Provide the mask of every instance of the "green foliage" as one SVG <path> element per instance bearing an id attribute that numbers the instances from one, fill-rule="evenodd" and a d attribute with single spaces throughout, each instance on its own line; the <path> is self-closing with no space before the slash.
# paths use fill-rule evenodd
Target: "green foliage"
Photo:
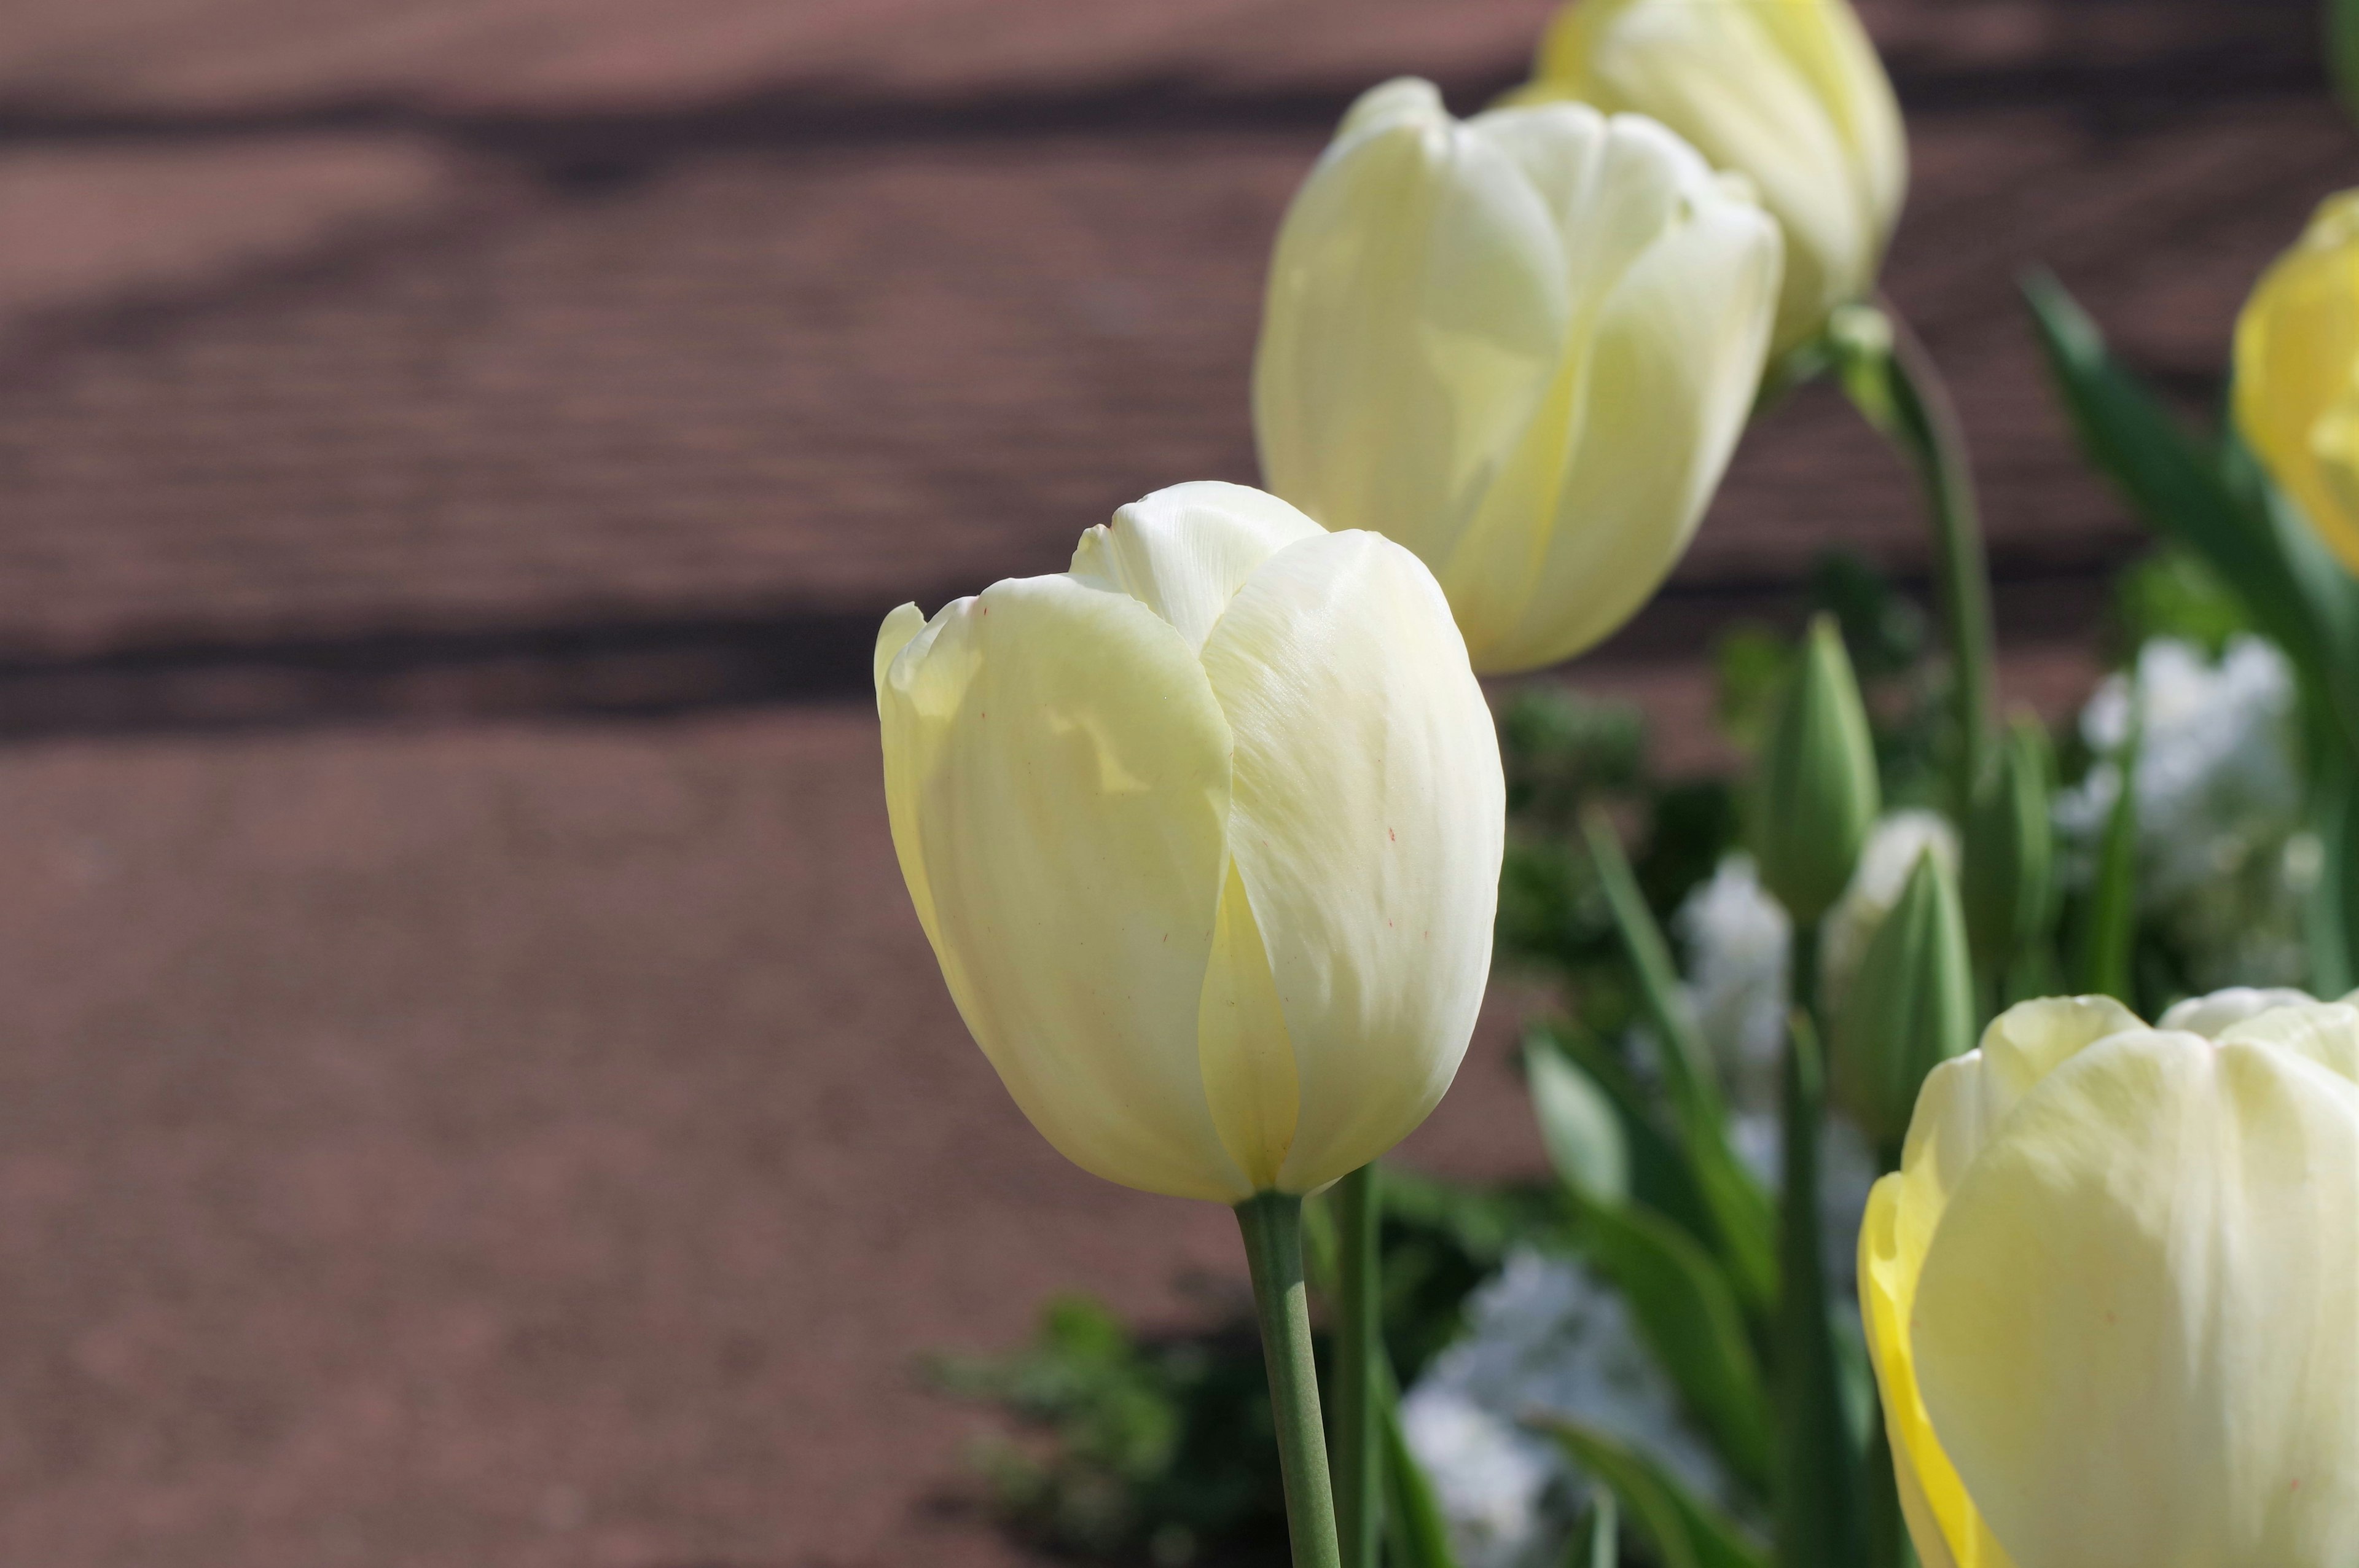
<path id="1" fill-rule="evenodd" d="M 1101 1303 L 1067 1295 L 1047 1304 L 1032 1344 L 1006 1357 L 938 1357 L 929 1368 L 937 1386 L 954 1395 L 1000 1405 L 1020 1424 L 1023 1438 L 986 1440 L 975 1454 L 997 1511 L 1020 1533 L 1053 1548 L 1096 1556 L 1143 1555 L 1159 1567 L 1201 1561 L 1283 1563 L 1285 1522 L 1266 1379 L 1249 1319 L 1214 1334 L 1155 1341 L 1137 1340 Z"/>
<path id="2" fill-rule="evenodd" d="M 999 1407 L 1016 1430 L 981 1444 L 974 1455 L 995 1512 L 1023 1538 L 1054 1551 L 1099 1561 L 1254 1565 L 1284 1563 L 1287 1525 L 1261 1351 L 1249 1314 L 1196 1334 L 1136 1336 L 1097 1301 L 1069 1295 L 1049 1303 L 1031 1344 L 1001 1356 L 936 1356 L 926 1369 L 942 1392 Z M 1471 1187 L 1387 1167 L 1382 1234 L 1385 1331 L 1393 1363 L 1408 1380 L 1461 1332 L 1462 1302 L 1519 1243 L 1566 1246 L 1569 1225 L 1547 1187 Z"/>
<path id="3" fill-rule="evenodd" d="M 1770 1568 L 1770 1555 L 1734 1521 L 1694 1494 L 1661 1465 L 1608 1435 L 1572 1422 L 1551 1420 L 1539 1423 L 1578 1465 L 1599 1479 L 1617 1498 L 1625 1522 L 1662 1568 Z"/>
<path id="4" fill-rule="evenodd" d="M 2129 662 L 2142 643 L 2156 637 L 2172 637 L 2196 643 L 2216 660 L 2233 637 L 2256 630 L 2241 600 L 2201 558 L 2183 546 L 2166 545 L 2126 568 L 2114 584 L 2113 605 L 2117 658 Z"/>
<path id="5" fill-rule="evenodd" d="M 1510 815 L 1538 827 L 1560 829 L 1571 822 L 1584 802 L 1600 792 L 1626 792 L 1644 784 L 1644 719 L 1628 703 L 1597 701 L 1560 686 L 1533 686 L 1519 689 L 1500 712 L 1498 723 Z"/>

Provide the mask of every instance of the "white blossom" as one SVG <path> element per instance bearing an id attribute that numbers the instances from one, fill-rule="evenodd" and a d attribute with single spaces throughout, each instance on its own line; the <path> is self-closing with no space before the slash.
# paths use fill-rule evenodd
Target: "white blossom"
<path id="1" fill-rule="evenodd" d="M 1433 1482 L 1463 1568 L 1528 1568 L 1558 1561 L 1587 1487 L 1553 1443 L 1522 1424 L 1528 1415 L 1550 1412 L 1577 1420 L 1645 1452 L 1705 1498 L 1728 1502 L 1729 1482 L 1711 1445 L 1691 1428 L 1682 1412 L 1676 1387 L 1642 1341 L 1621 1297 L 1582 1264 L 1527 1249 L 1512 1252 L 1501 1272 L 1469 1297 L 1467 1334 L 1437 1358 L 1403 1400 L 1404 1435 Z"/>
<path id="2" fill-rule="evenodd" d="M 1776 1103 L 1776 1074 L 1784 1035 L 1788 1004 L 1790 923 L 1785 911 L 1762 885 L 1753 858 L 1739 851 L 1723 858 L 1712 877 L 1693 889 L 1670 918 L 1687 951 L 1687 975 L 1681 986 L 1688 1010 L 1739 1106 L 1768 1107 Z"/>
<path id="3" fill-rule="evenodd" d="M 2256 636 L 2233 639 L 2216 665 L 2196 644 L 2172 637 L 2148 640 L 2136 661 L 2135 688 L 2143 719 L 2136 764 L 2138 908 L 2180 947 L 2198 991 L 2237 980 L 2262 985 L 2299 981 L 2306 968 L 2297 911 L 2307 876 L 2314 875 L 2316 842 L 2301 829 L 2302 790 L 2293 672 L 2282 652 Z M 2104 681 L 2081 715 L 2082 735 L 2099 757 L 2080 785 L 2059 795 L 2054 815 L 2068 850 L 2066 875 L 2085 885 L 2120 789 L 2119 754 L 2132 729 L 2133 680 L 2124 672 Z"/>

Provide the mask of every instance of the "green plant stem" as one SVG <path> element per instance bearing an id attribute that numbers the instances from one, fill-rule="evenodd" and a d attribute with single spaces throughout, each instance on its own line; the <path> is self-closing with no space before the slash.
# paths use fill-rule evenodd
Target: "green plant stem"
<path id="1" fill-rule="evenodd" d="M 1381 1202 L 1377 1168 L 1373 1162 L 1346 1175 L 1335 1188 L 1335 1213 L 1340 1243 L 1337 1289 L 1334 1303 L 1336 1345 L 1334 1493 L 1342 1559 L 1347 1568 L 1378 1568 L 1383 1528 L 1383 1464 L 1375 1383 L 1377 1357 L 1383 1353 L 1379 1238 Z"/>
<path id="2" fill-rule="evenodd" d="M 1783 1568 L 1856 1568 L 1864 1562 L 1854 1492 L 1860 1456 L 1854 1450 L 1845 1423 L 1825 1272 L 1819 1202 L 1818 1136 L 1824 1098 L 1824 1070 L 1811 1011 L 1818 944 L 1815 927 L 1800 925 L 1795 933 L 1793 997 L 1782 1087 L 1783 1182 L 1778 1235 L 1779 1293 L 1773 1330 L 1777 1350 L 1775 1369 L 1780 1425 L 1776 1481 L 1777 1558 Z"/>
<path id="3" fill-rule="evenodd" d="M 1952 670 L 1956 754 L 1951 784 L 1953 814 L 1962 822 L 1989 753 L 1995 702 L 1995 646 L 1987 561 L 1964 431 L 1940 369 L 1889 301 L 1880 301 L 1877 309 L 1888 330 L 1888 341 L 1870 356 L 1857 356 L 1843 381 L 1854 403 L 1872 425 L 1899 449 L 1919 481 L 1934 532 L 1938 592 Z"/>
<path id="4" fill-rule="evenodd" d="M 1295 1568 L 1342 1568 L 1310 1326 L 1301 1245 L 1301 1199 L 1295 1195 L 1266 1191 L 1235 1206 L 1250 1271 L 1271 1395 Z"/>

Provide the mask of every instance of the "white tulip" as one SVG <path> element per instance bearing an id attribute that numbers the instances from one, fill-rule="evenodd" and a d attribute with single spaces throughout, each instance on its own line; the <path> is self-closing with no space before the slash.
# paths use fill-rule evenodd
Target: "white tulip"
<path id="1" fill-rule="evenodd" d="M 2108 998 L 2051 999 L 2017 1005 L 1991 1024 L 1979 1049 L 1933 1069 L 1919 1102 L 1899 1172 L 1877 1184 L 1861 1237 L 1861 1298 L 1908 1522 L 1925 1568 L 2343 1568 L 2359 1560 L 2359 1009 L 2277 992 L 2240 991 L 2176 1008 L 2153 1030 Z"/>
<path id="2" fill-rule="evenodd" d="M 1486 978 L 1503 838 L 1504 784 L 1492 721 L 1440 589 L 1414 556 L 1374 534 L 1329 534 L 1277 499 L 1236 485 L 1197 482 L 1150 494 L 1084 535 L 1067 574 L 1002 581 L 926 619 L 906 604 L 883 623 L 875 663 L 891 826 L 908 887 L 962 1017 L 1018 1105 L 1055 1147 L 1090 1172 L 1147 1191 L 1237 1203 L 1262 1192 L 1311 1192 L 1382 1153 L 1421 1121 L 1450 1083 L 1468 1041 Z"/>
<path id="3" fill-rule="evenodd" d="M 1905 198 L 1908 167 L 1905 129 L 1889 79 L 1847 0 L 1577 0 L 1560 12 L 1543 43 L 1532 81 L 1513 97 L 1526 103 L 1573 98 L 1609 111 L 1644 113 L 1672 127 L 1717 168 L 1747 176 L 1785 232 L 1788 259 L 1775 345 L 1780 353 L 1819 331 L 1833 307 L 1870 296 Z"/>
<path id="4" fill-rule="evenodd" d="M 1406 78 L 1374 89 L 1358 100 L 1288 210 L 1276 246 L 1255 373 L 1255 417 L 1266 482 L 1328 528 L 1379 531 L 1413 549 L 1440 579 L 1478 671 L 1499 674 L 1557 663 L 1605 637 L 1649 598 L 1681 556 L 1721 477 L 1757 392 L 1779 278 L 1777 227 L 1749 196 L 1659 124 L 1567 103 L 1451 118 L 1430 82 Z"/>

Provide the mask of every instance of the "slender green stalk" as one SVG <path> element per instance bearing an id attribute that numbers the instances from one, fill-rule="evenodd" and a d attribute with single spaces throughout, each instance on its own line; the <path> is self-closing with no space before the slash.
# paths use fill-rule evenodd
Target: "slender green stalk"
<path id="1" fill-rule="evenodd" d="M 1376 1359 L 1383 1350 L 1379 1242 L 1381 1203 L 1377 1168 L 1373 1162 L 1345 1176 L 1335 1189 L 1335 1213 L 1340 1243 L 1337 1287 L 1334 1302 L 1336 1343 L 1334 1492 L 1341 1553 L 1345 1568 L 1378 1568 L 1383 1528 L 1383 1461 L 1375 1387 Z"/>
<path id="2" fill-rule="evenodd" d="M 1310 1327 L 1301 1246 L 1301 1198 L 1266 1191 L 1235 1206 L 1254 1290 L 1272 1401 L 1295 1568 L 1342 1568 Z"/>
<path id="3" fill-rule="evenodd" d="M 1793 948 L 1793 998 L 1782 1098 L 1783 1183 L 1778 1235 L 1780 1292 L 1773 1328 L 1777 1351 L 1775 1368 L 1780 1424 L 1776 1478 L 1777 1558 L 1783 1568 L 1856 1568 L 1864 1562 L 1856 1500 L 1857 1455 L 1846 1429 L 1829 1303 L 1819 1206 L 1818 1135 L 1824 1100 L 1824 1073 L 1813 1016 L 1818 941 L 1814 925 L 1798 925 Z"/>
<path id="4" fill-rule="evenodd" d="M 1952 811 L 1962 821 L 1989 753 L 1995 702 L 1994 636 L 1987 562 L 1967 446 L 1952 399 L 1933 360 L 1887 300 L 1874 308 L 1854 308 L 1854 327 L 1843 334 L 1843 384 L 1855 406 L 1874 427 L 1898 449 L 1919 483 L 1934 533 L 1938 597 L 1952 668 L 1956 752 L 1951 780 Z"/>

